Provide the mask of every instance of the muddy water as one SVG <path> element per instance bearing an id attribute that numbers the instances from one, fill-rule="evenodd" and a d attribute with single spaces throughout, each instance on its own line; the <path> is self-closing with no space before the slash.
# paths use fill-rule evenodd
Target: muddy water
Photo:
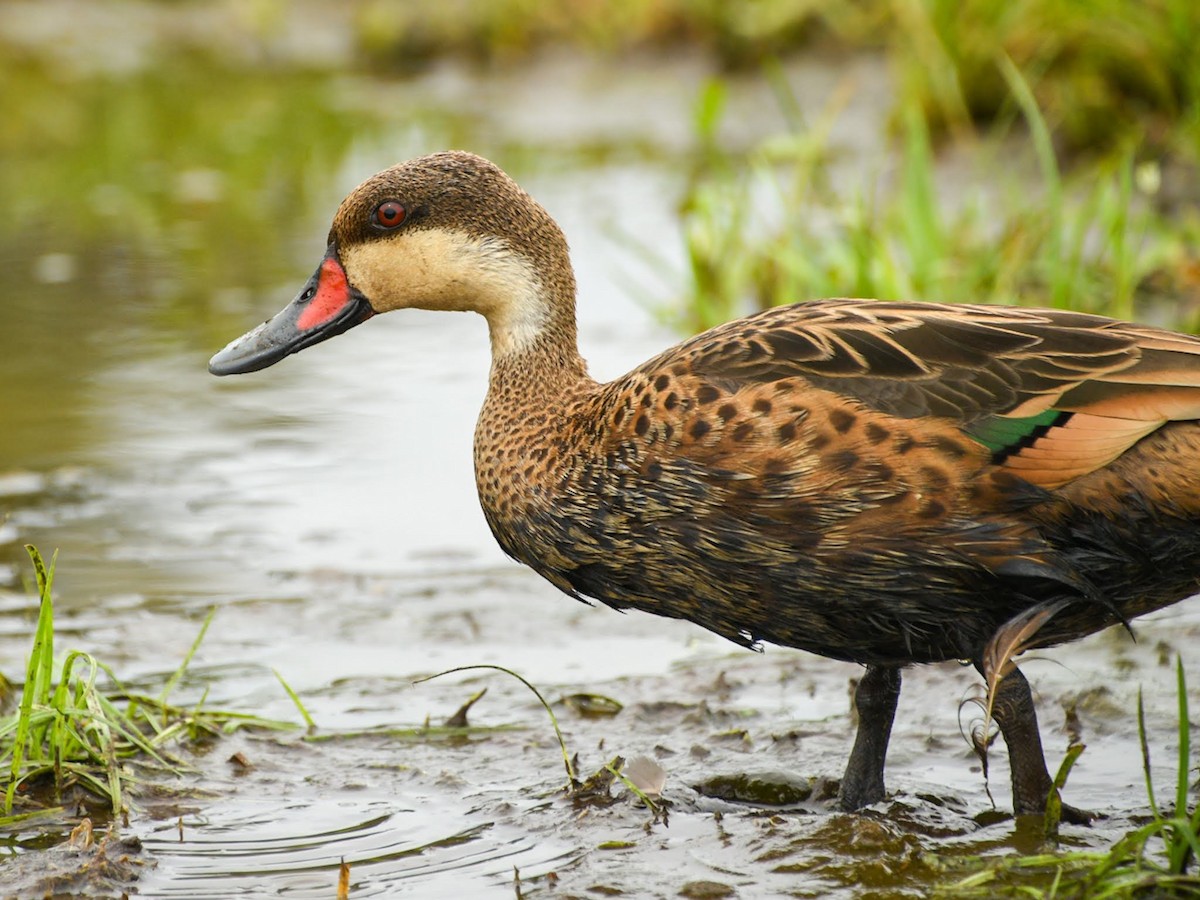
<path id="1" fill-rule="evenodd" d="M 893 800 L 859 817 L 832 813 L 825 798 L 850 746 L 849 687 L 856 668 L 773 647 L 761 655 L 742 652 L 687 624 L 590 608 L 561 596 L 495 549 L 473 496 L 469 442 L 487 368 L 485 326 L 475 317 L 409 313 L 386 317 L 256 376 L 217 381 L 203 370 L 212 351 L 286 302 L 317 262 L 332 205 L 356 181 L 396 159 L 445 146 L 467 146 L 498 158 L 553 212 L 570 236 L 581 285 L 581 339 L 596 376 L 612 377 L 672 340 L 647 309 L 668 300 L 680 257 L 672 211 L 700 69 L 687 59 L 612 73 L 558 58 L 514 76 L 480 78 L 448 66 L 409 83 L 305 77 L 270 84 L 183 67 L 77 84 L 31 64 L 24 93 L 86 120 L 87 109 L 146 110 L 141 136 L 96 120 L 108 156 L 67 137 L 50 144 L 9 139 L 5 171 L 23 227 L 3 226 L 5 328 L 0 329 L 0 671 L 16 678 L 28 647 L 31 618 L 21 543 L 59 550 L 60 645 L 90 650 L 130 682 L 174 670 L 211 606 L 219 613 L 177 697 L 298 721 L 272 670 L 296 688 L 319 726 L 311 737 L 240 734 L 196 751 L 196 773 L 140 795 L 123 834 L 143 841 L 123 886 L 159 897 L 332 897 L 340 861 L 350 864 L 353 896 L 923 897 L 959 856 L 1034 851 L 1037 839 L 1011 821 L 1003 750 L 994 753 L 990 801 L 977 763 L 960 733 L 975 675 L 952 664 L 907 673 L 888 768 Z M 1199 665 L 1200 603 L 1189 602 L 1139 624 L 1139 643 L 1110 632 L 1023 666 L 1036 687 L 1052 766 L 1066 747 L 1064 708 L 1074 708 L 1087 749 L 1071 777 L 1068 800 L 1110 816 L 1091 828 L 1064 828 L 1069 846 L 1106 847 L 1146 810 L 1132 704 L 1144 689 L 1160 796 L 1172 790 L 1174 654 Z M 612 804 L 574 805 L 562 795 L 563 763 L 543 709 L 521 684 L 496 672 L 470 672 L 416 685 L 414 679 L 452 667 L 506 665 L 536 684 L 552 702 L 582 776 L 616 756 L 653 758 L 665 771 L 669 821 L 658 821 L 618 786 Z M 33 829 L 6 837 L 5 893 L 35 893 L 41 869 L 58 863 Z M 865 87 L 843 119 L 855 144 L 879 148 L 882 68 L 864 60 L 848 67 Z M 417 741 L 399 731 L 445 718 L 485 686 L 469 721 L 508 729 L 445 741 Z M 729 140 L 776 127 L 762 86 L 738 86 Z M 604 694 L 624 704 L 616 717 L 589 718 L 556 701 L 580 692 Z M 797 95 L 819 105 L 842 73 L 799 68 Z M 195 93 L 189 114 L 157 86 L 164 78 Z M 286 116 L 266 99 L 289 93 Z"/>

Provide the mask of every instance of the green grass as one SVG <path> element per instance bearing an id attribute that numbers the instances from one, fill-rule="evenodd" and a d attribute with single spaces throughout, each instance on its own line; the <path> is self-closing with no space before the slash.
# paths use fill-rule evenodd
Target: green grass
<path id="1" fill-rule="evenodd" d="M 109 667 L 88 652 L 70 649 L 60 662 L 56 660 L 52 592 L 57 553 L 48 564 L 33 546 L 26 547 L 35 569 L 39 598 L 39 612 L 18 710 L 0 719 L 0 788 L 4 793 L 4 816 L 0 816 L 0 827 L 26 821 L 79 789 L 104 803 L 115 815 L 128 808 L 130 796 L 145 777 L 178 775 L 189 767 L 173 750 L 180 743 L 231 732 L 241 728 L 291 729 L 296 725 L 238 712 L 203 708 L 203 700 L 191 709 L 168 704 L 167 698 L 184 674 L 211 621 L 211 612 L 184 660 L 156 697 L 125 690 Z M 34 807 L 15 814 L 16 806 Z"/>
<path id="2" fill-rule="evenodd" d="M 1200 806 L 1189 809 L 1189 792 L 1194 767 L 1185 671 L 1181 657 L 1177 658 L 1178 738 L 1177 769 L 1173 802 L 1168 809 L 1157 800 L 1150 768 L 1150 754 L 1140 691 L 1137 716 L 1150 818 L 1147 823 L 1127 834 L 1106 852 L 1084 851 L 1059 852 L 1054 845 L 1058 823 L 1048 821 L 1048 850 L 1042 854 L 1001 859 L 960 860 L 956 864 L 978 869 L 971 874 L 940 887 L 934 896 L 962 898 L 1023 897 L 1047 900 L 1153 897 L 1158 898 L 1200 897 L 1200 872 L 1196 872 L 1200 854 Z M 1078 753 L 1070 756 L 1056 782 L 1060 787 Z"/>
<path id="3" fill-rule="evenodd" d="M 402 68 L 456 55 L 521 63 L 538 47 L 556 45 L 604 55 L 671 45 L 706 50 L 721 64 L 769 72 L 774 60 L 818 47 L 868 48 L 887 55 L 895 74 L 901 168 L 848 198 L 833 196 L 827 177 L 827 117 L 807 123 L 714 171 L 702 168 L 687 202 L 686 224 L 694 247 L 689 322 L 712 323 L 765 298 L 857 294 L 1073 305 L 1118 313 L 1137 307 L 1139 291 L 1171 297 L 1181 283 L 1196 293 L 1200 234 L 1194 196 L 1200 136 L 1200 3 L 1184 0 L 839 0 L 727 2 L 723 0 L 497 0 L 485 4 L 453 0 L 429 8 L 402 0 L 367 0 L 355 8 L 361 60 L 389 59 Z M 54 302 L 78 305 L 74 319 L 146 314 L 144 306 L 204 347 L 223 338 L 244 301 L 295 277 L 294 249 L 319 229 L 338 197 L 323 188 L 354 148 L 397 133 L 392 116 L 423 122 L 422 137 L 396 154 L 461 142 L 494 153 L 466 116 L 412 99 L 397 112 L 364 105 L 336 72 L 233 65 L 162 41 L 148 69 L 82 78 L 59 66 L 53 46 L 0 53 L 0 78 L 15 85 L 5 102 L 11 127 L 0 133 L 0 193 L 12 198 L 10 214 L 0 224 L 0 246 L 17 259 L 42 253 L 39 235 L 52 234 L 77 263 L 79 282 L 118 281 L 133 304 L 78 304 L 75 286 L 35 285 L 39 311 Z M 1004 134 L 1019 120 L 1035 131 L 1040 159 L 1071 159 L 1069 178 L 1043 164 L 1037 191 L 1015 178 L 1007 190 L 970 187 L 951 203 L 931 172 L 939 136 L 971 135 L 980 126 Z M 1192 208 L 1173 224 L 1153 212 L 1168 202 Z M 783 223 L 764 217 L 755 200 L 784 209 Z M 1008 164 L 1006 149 L 996 149 L 987 181 Z M 33 329 L 38 319 L 18 316 L 11 327 Z M 829 69 L 843 64 L 837 54 L 825 56 Z"/>
<path id="4" fill-rule="evenodd" d="M 969 184 L 941 184 L 926 120 L 913 104 L 905 108 L 895 171 L 870 182 L 849 198 L 834 191 L 829 182 L 829 130 L 838 113 L 839 97 L 814 122 L 795 121 L 789 132 L 766 140 L 743 157 L 721 151 L 714 137 L 724 101 L 724 85 L 716 80 L 703 92 L 695 117 L 697 140 L 704 152 L 680 209 L 686 253 L 681 323 L 688 331 L 710 326 L 755 308 L 829 296 L 1052 306 L 1128 318 L 1149 319 L 1184 328 L 1196 325 L 1195 310 L 1176 303 L 1170 287 L 1189 277 L 1200 258 L 1200 213 L 1193 209 L 1169 219 L 1155 210 L 1161 173 L 1156 162 L 1139 161 L 1134 147 L 1065 176 L 1060 168 L 1049 127 L 1027 82 L 1014 64 L 1002 63 L 1013 103 L 1027 123 L 1039 184 L 1028 185 L 1028 176 L 1005 176 L 1010 143 L 980 144 L 980 175 Z"/>

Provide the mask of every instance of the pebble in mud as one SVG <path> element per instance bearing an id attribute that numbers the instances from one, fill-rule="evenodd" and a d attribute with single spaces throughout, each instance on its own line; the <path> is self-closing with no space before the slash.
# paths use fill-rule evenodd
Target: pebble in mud
<path id="1" fill-rule="evenodd" d="M 701 795 L 732 802 L 771 806 L 788 806 L 803 803 L 813 798 L 818 779 L 797 777 L 783 772 L 754 773 L 743 773 L 714 776 L 694 786 Z"/>
<path id="2" fill-rule="evenodd" d="M 679 891 L 679 896 L 689 898 L 693 900 L 717 900 L 717 898 L 727 898 L 736 896 L 735 890 L 728 885 L 713 881 L 693 881 L 685 884 Z"/>

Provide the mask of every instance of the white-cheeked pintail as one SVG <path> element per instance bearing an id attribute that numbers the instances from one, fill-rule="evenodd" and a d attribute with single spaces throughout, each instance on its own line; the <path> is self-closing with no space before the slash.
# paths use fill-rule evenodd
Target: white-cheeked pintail
<path id="1" fill-rule="evenodd" d="M 477 311 L 489 322 L 492 357 L 489 388 L 474 437 L 476 479 L 483 512 L 501 548 L 571 596 L 688 620 L 748 647 L 767 641 L 867 666 L 855 695 L 860 724 L 838 797 L 851 810 L 884 798 L 884 761 L 904 665 L 952 659 L 972 660 L 981 671 L 996 636 L 1019 631 L 1027 648 L 1073 640 L 1195 594 L 1200 578 L 1200 338 L 1062 310 L 831 299 L 771 308 L 693 336 L 606 385 L 592 380 L 577 349 L 574 278 L 565 237 L 548 213 L 494 164 L 471 154 L 448 151 L 397 165 L 368 179 L 344 200 L 334 218 L 324 259 L 298 297 L 278 315 L 214 355 L 209 369 L 218 376 L 255 371 L 385 312 L 407 308 Z M 1016 813 L 1041 812 L 1051 789 L 1028 682 L 1015 668 L 999 682 L 992 711 L 1009 747 Z"/>

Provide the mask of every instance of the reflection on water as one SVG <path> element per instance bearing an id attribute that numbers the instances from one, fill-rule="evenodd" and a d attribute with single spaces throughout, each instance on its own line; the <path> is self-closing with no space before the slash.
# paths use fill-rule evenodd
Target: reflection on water
<path id="1" fill-rule="evenodd" d="M 52 467 L 68 462 L 88 462 L 106 427 L 90 411 L 113 405 L 95 376 L 115 365 L 215 345 L 266 302 L 261 295 L 281 289 L 309 262 L 301 259 L 338 196 L 342 162 L 356 142 L 369 141 L 382 130 L 378 119 L 342 107 L 333 80 L 304 72 L 225 70 L 186 56 L 163 66 L 122 76 L 69 77 L 47 61 L 10 59 L 6 68 L 4 139 L 0 143 L 0 191 L 8 202 L 0 224 L 0 258 L 5 264 L 5 326 L 0 337 L 0 420 L 7 424 L 0 448 L 0 472 L 15 466 Z"/>

